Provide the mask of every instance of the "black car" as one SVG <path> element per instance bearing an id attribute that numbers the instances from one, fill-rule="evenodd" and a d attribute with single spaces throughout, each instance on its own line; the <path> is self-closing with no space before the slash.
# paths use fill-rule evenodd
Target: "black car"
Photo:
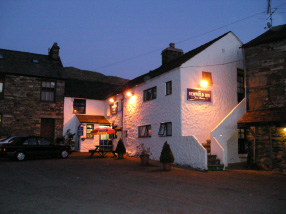
<path id="1" fill-rule="evenodd" d="M 5 144 L 1 144 L 0 147 L 0 157 L 6 157 L 15 159 L 19 161 L 21 161 L 29 157 L 56 156 L 63 158 L 67 158 L 72 151 L 72 147 L 67 145 L 56 145 L 52 143 L 47 139 L 42 137 L 16 137 L 10 142 Z"/>

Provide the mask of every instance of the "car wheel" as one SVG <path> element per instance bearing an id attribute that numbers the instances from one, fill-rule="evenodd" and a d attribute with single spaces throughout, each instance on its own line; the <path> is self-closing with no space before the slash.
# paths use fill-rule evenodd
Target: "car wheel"
<path id="1" fill-rule="evenodd" d="M 26 157 L 25 153 L 23 152 L 17 152 L 15 157 L 17 161 L 18 160 L 19 161 L 23 161 Z"/>
<path id="2" fill-rule="evenodd" d="M 67 158 L 69 155 L 68 151 L 64 150 L 63 149 L 60 153 L 60 157 L 63 158 Z"/>

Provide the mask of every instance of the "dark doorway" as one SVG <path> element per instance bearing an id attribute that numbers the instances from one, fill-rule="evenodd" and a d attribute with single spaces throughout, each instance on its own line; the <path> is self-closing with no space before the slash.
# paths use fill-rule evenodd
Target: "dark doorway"
<path id="1" fill-rule="evenodd" d="M 45 137 L 52 141 L 53 143 L 54 139 L 54 133 L 55 123 L 55 119 L 47 118 L 42 118 L 41 121 L 41 131 L 40 133 L 41 137 Z"/>

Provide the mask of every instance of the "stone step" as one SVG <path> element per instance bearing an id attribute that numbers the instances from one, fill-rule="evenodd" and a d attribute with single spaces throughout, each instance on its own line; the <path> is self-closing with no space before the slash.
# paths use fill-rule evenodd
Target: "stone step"
<path id="1" fill-rule="evenodd" d="M 221 165 L 208 165 L 208 170 L 211 171 L 223 171 L 224 168 L 224 164 L 219 164 Z"/>
<path id="2" fill-rule="evenodd" d="M 208 143 L 206 144 L 211 144 L 211 140 L 209 139 L 205 141 Z"/>
<path id="3" fill-rule="evenodd" d="M 214 159 L 216 160 L 208 160 L 208 165 L 220 165 L 220 160 L 218 159 Z"/>
<path id="4" fill-rule="evenodd" d="M 207 159 L 208 157 L 208 160 L 216 160 L 217 159 L 217 155 L 208 155 Z"/>

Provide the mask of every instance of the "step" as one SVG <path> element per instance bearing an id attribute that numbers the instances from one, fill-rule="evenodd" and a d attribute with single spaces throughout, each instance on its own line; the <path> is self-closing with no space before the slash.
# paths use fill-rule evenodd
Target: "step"
<path id="1" fill-rule="evenodd" d="M 208 170 L 211 171 L 223 171 L 224 168 L 224 164 L 219 164 L 221 165 L 208 165 Z"/>
<path id="2" fill-rule="evenodd" d="M 209 155 L 207 156 L 208 160 L 216 160 L 217 159 L 217 155 Z"/>
<path id="3" fill-rule="evenodd" d="M 211 140 L 209 139 L 205 141 L 208 143 L 206 144 L 211 144 Z"/>
<path id="4" fill-rule="evenodd" d="M 210 148 L 211 146 L 211 145 L 207 143 L 204 143 L 201 145 L 205 148 Z"/>
<path id="5" fill-rule="evenodd" d="M 216 160 L 208 160 L 208 165 L 220 165 L 220 160 L 218 159 L 214 159 Z"/>

